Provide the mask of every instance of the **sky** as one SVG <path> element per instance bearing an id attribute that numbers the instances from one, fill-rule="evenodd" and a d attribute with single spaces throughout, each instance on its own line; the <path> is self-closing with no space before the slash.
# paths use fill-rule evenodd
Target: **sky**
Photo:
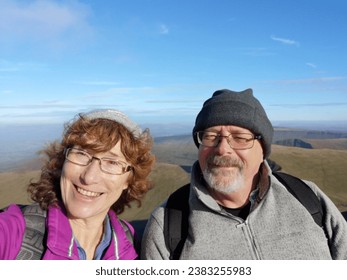
<path id="1" fill-rule="evenodd" d="M 142 126 L 158 129 L 185 127 L 192 128 L 197 114 L 205 101 L 216 90 L 226 88 L 236 91 L 252 88 L 255 95 L 261 102 L 273 124 L 302 121 L 319 123 L 341 123 L 347 130 L 347 18 L 347 0 L 302 0 L 298 1 L 286 0 L 112 0 L 45 0 L 0 0 L 0 125 L 57 124 L 70 120 L 78 113 L 101 108 L 112 108 L 122 111 Z"/>

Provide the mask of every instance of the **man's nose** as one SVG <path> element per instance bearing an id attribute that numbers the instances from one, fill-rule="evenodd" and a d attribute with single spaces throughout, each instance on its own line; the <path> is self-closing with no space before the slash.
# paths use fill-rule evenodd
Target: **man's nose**
<path id="1" fill-rule="evenodd" d="M 223 155 L 223 154 L 232 152 L 233 150 L 228 141 L 228 138 L 226 137 L 220 137 L 220 138 L 219 142 L 215 148 L 218 153 L 218 154 Z"/>

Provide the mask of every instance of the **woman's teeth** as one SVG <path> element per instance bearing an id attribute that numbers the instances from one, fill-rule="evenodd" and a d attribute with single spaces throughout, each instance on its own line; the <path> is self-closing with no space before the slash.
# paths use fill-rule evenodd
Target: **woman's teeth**
<path id="1" fill-rule="evenodd" d="M 85 190 L 81 188 L 78 187 L 76 188 L 79 193 L 85 196 L 92 197 L 97 197 L 101 195 L 101 193 L 94 192 Z"/>

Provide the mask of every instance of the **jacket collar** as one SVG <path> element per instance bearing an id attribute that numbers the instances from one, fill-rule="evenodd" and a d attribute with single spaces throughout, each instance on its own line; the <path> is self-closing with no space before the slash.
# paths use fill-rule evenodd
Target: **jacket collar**
<path id="1" fill-rule="evenodd" d="M 79 258 L 77 245 L 74 239 L 73 233 L 64 207 L 61 204 L 59 207 L 55 206 L 50 207 L 47 214 L 46 224 L 47 234 L 47 249 L 44 255 L 43 259 L 65 259 L 78 260 Z M 137 257 L 137 255 L 131 244 L 127 239 L 123 229 L 116 215 L 112 210 L 108 214 L 111 222 L 112 234 L 112 238 L 110 246 L 106 250 L 103 259 L 133 259 Z"/>

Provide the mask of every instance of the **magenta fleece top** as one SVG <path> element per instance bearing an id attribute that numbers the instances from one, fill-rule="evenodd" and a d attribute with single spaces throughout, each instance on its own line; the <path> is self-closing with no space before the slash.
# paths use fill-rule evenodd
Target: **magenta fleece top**
<path id="1" fill-rule="evenodd" d="M 62 209 L 55 207 L 50 207 L 47 213 L 46 223 L 47 237 L 47 242 L 45 251 L 43 257 L 44 260 L 79 260 L 77 245 L 72 232 L 69 221 Z M 5 212 L 0 213 L 0 260 L 7 260 L 15 259 L 20 250 L 25 228 L 25 220 L 19 207 L 12 203 Z M 132 260 L 137 258 L 137 254 L 132 244 L 127 238 L 122 226 L 119 221 L 116 215 L 112 210 L 108 212 L 112 229 L 112 238 L 110 246 L 106 250 L 102 260 Z M 134 231 L 130 225 L 131 230 Z"/>

